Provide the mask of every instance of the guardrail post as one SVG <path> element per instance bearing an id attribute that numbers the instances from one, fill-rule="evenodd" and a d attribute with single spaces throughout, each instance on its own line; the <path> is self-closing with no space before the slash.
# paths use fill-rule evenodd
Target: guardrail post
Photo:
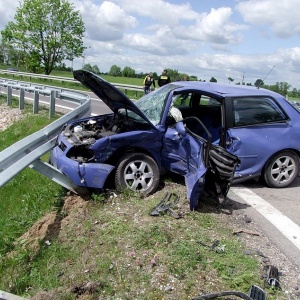
<path id="1" fill-rule="evenodd" d="M 12 105 L 12 88 L 13 87 L 9 86 L 7 88 L 7 105 L 10 106 Z"/>
<path id="2" fill-rule="evenodd" d="M 24 101 L 25 91 L 22 87 L 20 90 L 19 99 L 19 109 L 22 110 L 24 109 L 25 105 Z"/>
<path id="3" fill-rule="evenodd" d="M 38 113 L 39 97 L 39 93 L 38 91 L 34 91 L 34 98 L 33 109 L 33 113 L 36 114 Z"/>
<path id="4" fill-rule="evenodd" d="M 53 90 L 51 90 L 50 95 L 50 100 L 49 115 L 50 120 L 55 114 L 55 91 Z"/>

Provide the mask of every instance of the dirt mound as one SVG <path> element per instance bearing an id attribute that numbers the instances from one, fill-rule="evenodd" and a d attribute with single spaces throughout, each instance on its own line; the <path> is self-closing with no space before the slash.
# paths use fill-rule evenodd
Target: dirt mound
<path id="1" fill-rule="evenodd" d="M 12 108 L 8 106 L 4 105 L 0 105 L 0 131 L 2 131 L 4 130 L 14 123 L 14 122 L 19 120 L 23 118 L 22 111 L 18 108 Z"/>
<path id="2" fill-rule="evenodd" d="M 65 227 L 70 221 L 75 219 L 84 214 L 85 209 L 88 202 L 83 198 L 77 195 L 72 195 L 68 194 L 63 200 L 64 204 L 60 212 L 50 212 L 44 216 L 37 222 L 24 234 L 16 241 L 16 244 L 21 244 L 23 248 L 30 249 L 33 255 L 39 250 L 41 242 L 50 245 L 52 237 L 57 237 L 61 231 L 62 227 Z"/>

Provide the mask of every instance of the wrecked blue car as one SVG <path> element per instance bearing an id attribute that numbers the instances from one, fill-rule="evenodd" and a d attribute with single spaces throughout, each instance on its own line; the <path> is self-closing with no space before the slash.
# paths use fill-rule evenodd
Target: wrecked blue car
<path id="1" fill-rule="evenodd" d="M 91 188 L 104 189 L 109 178 L 113 178 L 117 190 L 123 190 L 127 188 L 149 194 L 155 192 L 158 187 L 161 175 L 168 171 L 184 176 L 191 210 L 196 208 L 204 190 L 224 200 L 233 180 L 240 181 L 263 177 L 268 185 L 274 187 L 288 186 L 298 174 L 299 162 L 299 147 L 300 123 L 299 112 L 281 96 L 267 90 L 250 87 L 191 81 L 180 81 L 168 84 L 144 96 L 137 101 L 133 101 L 108 82 L 95 74 L 82 70 L 76 70 L 73 77 L 90 89 L 111 109 L 112 113 L 100 115 L 73 121 L 64 125 L 57 139 L 57 144 L 51 153 L 50 162 L 70 179 L 75 185 Z"/>

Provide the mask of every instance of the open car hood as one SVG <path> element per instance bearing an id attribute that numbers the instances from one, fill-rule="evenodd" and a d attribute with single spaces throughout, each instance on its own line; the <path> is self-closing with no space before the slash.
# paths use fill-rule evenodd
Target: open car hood
<path id="1" fill-rule="evenodd" d="M 134 112 L 151 125 L 153 126 L 152 124 L 139 108 L 135 105 L 133 101 L 131 100 L 124 94 L 109 82 L 93 73 L 83 70 L 77 70 L 73 72 L 74 78 L 80 82 L 88 88 L 98 96 L 114 113 L 117 113 L 119 109 L 127 109 Z"/>

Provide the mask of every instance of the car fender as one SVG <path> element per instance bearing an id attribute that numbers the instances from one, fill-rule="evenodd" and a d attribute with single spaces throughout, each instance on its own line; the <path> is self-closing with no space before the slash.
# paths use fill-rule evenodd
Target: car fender
<path id="1" fill-rule="evenodd" d="M 77 163 L 77 172 L 72 171 L 72 173 L 68 172 L 68 176 L 76 185 L 81 186 L 86 186 L 90 188 L 97 188 L 102 189 L 104 186 L 107 178 L 111 172 L 115 167 L 111 165 L 107 164 L 99 163 Z M 63 172 L 65 173 L 67 172 L 62 170 Z"/>
<path id="2" fill-rule="evenodd" d="M 75 185 L 80 186 L 92 188 L 103 188 L 107 178 L 112 171 L 115 167 L 113 165 L 101 163 L 84 163 L 72 160 L 68 158 L 63 155 L 61 155 L 62 151 L 56 146 L 51 153 L 51 161 L 56 162 L 55 167 L 57 168 L 72 181 Z M 58 161 L 57 157 L 61 157 Z"/>

